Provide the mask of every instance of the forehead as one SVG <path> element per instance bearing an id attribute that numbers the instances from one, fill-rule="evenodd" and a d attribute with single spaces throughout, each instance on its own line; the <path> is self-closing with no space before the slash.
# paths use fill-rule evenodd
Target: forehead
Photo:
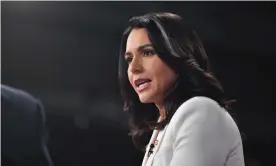
<path id="1" fill-rule="evenodd" d="M 126 50 L 128 50 L 137 49 L 139 46 L 147 44 L 151 44 L 151 43 L 149 39 L 148 35 L 145 28 L 141 28 L 137 29 L 132 29 L 128 37 L 126 45 Z"/>

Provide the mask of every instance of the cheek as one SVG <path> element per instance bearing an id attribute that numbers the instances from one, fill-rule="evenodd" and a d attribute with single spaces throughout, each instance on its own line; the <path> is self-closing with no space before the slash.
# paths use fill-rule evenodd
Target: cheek
<path id="1" fill-rule="evenodd" d="M 156 66 L 155 74 L 154 72 L 156 83 L 155 81 L 158 90 L 165 91 L 167 91 L 168 87 L 169 89 L 175 81 L 176 79 L 176 75 L 171 69 L 166 66 L 162 66 L 164 65 L 160 66 Z"/>
<path id="2" fill-rule="evenodd" d="M 133 86 L 131 81 L 133 77 L 133 76 L 129 70 L 127 72 L 129 83 Z"/>

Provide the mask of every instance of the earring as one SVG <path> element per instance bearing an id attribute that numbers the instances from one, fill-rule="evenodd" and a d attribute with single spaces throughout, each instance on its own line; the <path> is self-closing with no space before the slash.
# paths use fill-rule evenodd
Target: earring
<path id="1" fill-rule="evenodd" d="M 177 82 L 179 80 L 180 74 L 178 73 L 176 74 L 177 78 Z"/>

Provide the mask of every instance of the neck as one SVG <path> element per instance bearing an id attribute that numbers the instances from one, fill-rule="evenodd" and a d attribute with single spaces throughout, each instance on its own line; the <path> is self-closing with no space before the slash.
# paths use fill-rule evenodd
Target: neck
<path id="1" fill-rule="evenodd" d="M 161 121 L 165 119 L 166 117 L 166 113 L 165 108 L 163 104 L 155 104 L 159 111 L 160 116 L 161 120 Z"/>
<path id="2" fill-rule="evenodd" d="M 165 119 L 166 117 L 166 113 L 165 109 L 164 104 L 163 102 L 158 102 L 160 103 L 155 103 L 156 107 L 158 108 L 161 120 L 161 121 Z M 176 89 L 178 85 L 178 76 L 179 76 L 178 74 L 175 82 L 175 84 L 171 87 L 173 88 L 170 88 L 167 92 L 165 96 L 166 96 L 166 97 Z M 161 101 L 163 100 L 158 100 Z"/>

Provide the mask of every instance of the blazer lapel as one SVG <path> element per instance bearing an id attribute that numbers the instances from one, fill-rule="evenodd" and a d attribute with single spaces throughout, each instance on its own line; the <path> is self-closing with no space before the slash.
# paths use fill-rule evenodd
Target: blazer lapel
<path id="1" fill-rule="evenodd" d="M 149 165 L 145 163 L 147 163 L 147 159 L 149 163 L 150 159 L 148 159 L 148 152 L 150 145 L 153 140 L 155 135 L 157 132 L 157 130 L 154 130 L 149 143 L 146 147 L 146 151 L 143 159 L 142 166 L 144 166 Z"/>
<path id="2" fill-rule="evenodd" d="M 155 144 L 155 146 L 152 156 L 149 160 L 148 163 L 149 161 L 149 165 L 152 165 L 154 159 L 156 154 L 159 149 L 164 137 L 166 130 L 168 125 L 166 125 L 166 127 L 162 130 L 160 131 L 157 137 L 158 142 L 156 146 Z"/>

